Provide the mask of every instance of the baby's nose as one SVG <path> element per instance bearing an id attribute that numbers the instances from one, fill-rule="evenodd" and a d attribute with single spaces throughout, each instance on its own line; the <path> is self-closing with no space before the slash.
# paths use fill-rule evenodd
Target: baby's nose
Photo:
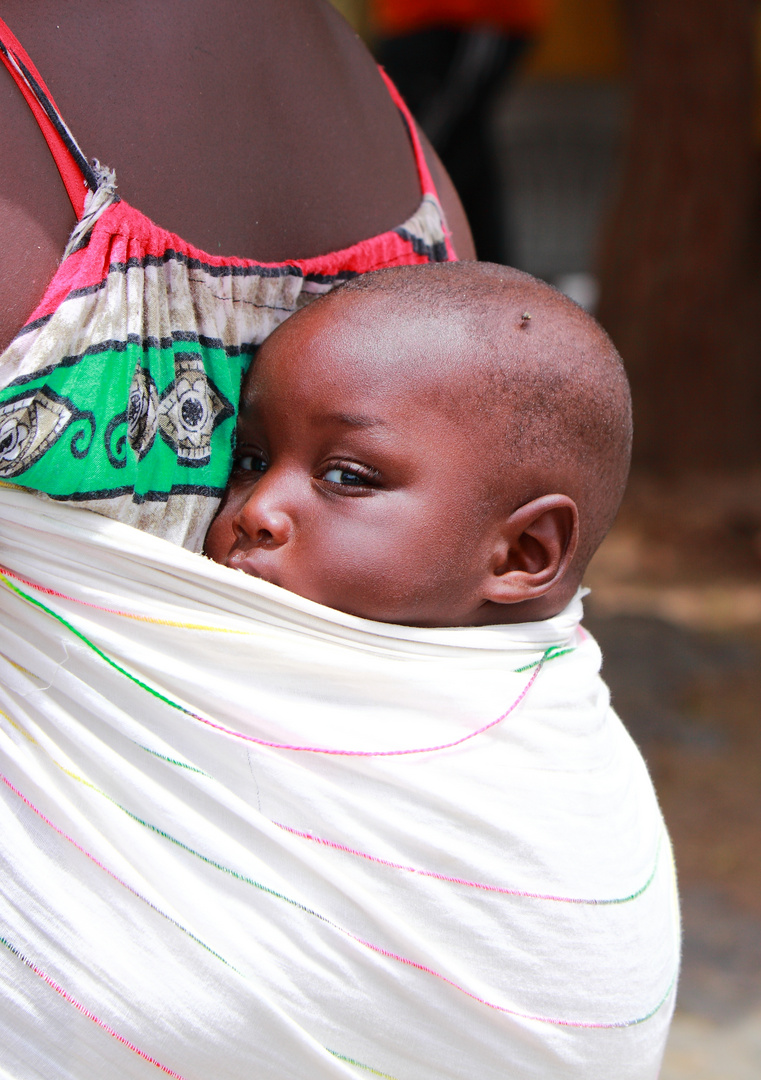
<path id="1" fill-rule="evenodd" d="M 238 513 L 235 525 L 237 530 L 246 536 L 251 543 L 260 547 L 278 547 L 288 542 L 293 532 L 293 518 L 285 504 L 286 500 L 282 485 L 275 482 L 275 478 L 266 473 L 257 483 L 249 497 Z"/>

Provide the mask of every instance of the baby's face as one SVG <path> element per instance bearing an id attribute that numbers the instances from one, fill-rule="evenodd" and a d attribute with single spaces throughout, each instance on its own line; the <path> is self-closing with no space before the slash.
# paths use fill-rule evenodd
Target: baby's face
<path id="1" fill-rule="evenodd" d="M 386 329 L 373 314 L 351 319 L 355 299 L 337 305 L 349 320 L 336 320 L 336 305 L 319 305 L 284 325 L 262 348 L 243 390 L 234 469 L 223 503 L 207 535 L 205 549 L 210 558 L 338 610 L 371 619 L 411 625 L 466 625 L 488 621 L 482 588 L 492 557 L 490 520 L 497 517 L 489 495 L 493 449 L 487 424 L 478 424 L 472 405 L 457 411 L 453 376 L 436 373 L 436 364 L 425 363 L 419 379 L 414 367 L 423 345 L 398 324 Z"/>

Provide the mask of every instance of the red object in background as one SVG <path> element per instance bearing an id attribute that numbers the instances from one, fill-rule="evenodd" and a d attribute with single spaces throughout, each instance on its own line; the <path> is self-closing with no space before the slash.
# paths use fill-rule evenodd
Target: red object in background
<path id="1" fill-rule="evenodd" d="M 378 33 L 390 37 L 411 32 L 433 26 L 446 26 L 456 28 L 487 26 L 507 32 L 533 35 L 545 25 L 549 17 L 552 0 L 373 0 L 371 6 L 375 27 Z"/>

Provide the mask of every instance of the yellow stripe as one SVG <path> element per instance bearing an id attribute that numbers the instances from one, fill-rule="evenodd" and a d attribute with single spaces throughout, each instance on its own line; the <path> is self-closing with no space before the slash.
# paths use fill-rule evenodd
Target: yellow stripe
<path id="1" fill-rule="evenodd" d="M 174 620 L 156 618 L 113 609 L 79 600 L 75 597 L 70 597 L 56 590 L 53 599 L 62 599 L 104 614 L 109 614 L 130 619 L 136 621 L 167 627 L 252 637 L 267 637 L 267 633 L 263 631 L 245 630 L 213 626 L 206 624 L 186 623 Z M 12 581 L 0 571 L 0 581 L 15 592 Z M 37 586 L 33 583 L 28 583 L 30 588 L 36 589 L 45 595 L 49 595 L 48 590 L 41 586 Z M 7 485 L 0 481 L 0 486 L 12 486 Z"/>

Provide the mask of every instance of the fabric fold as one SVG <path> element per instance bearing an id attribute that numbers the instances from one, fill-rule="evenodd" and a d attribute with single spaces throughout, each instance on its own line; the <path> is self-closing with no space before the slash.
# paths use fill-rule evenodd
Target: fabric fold
<path id="1" fill-rule="evenodd" d="M 486 1077 L 656 1078 L 673 1003 L 679 948 L 678 915 L 669 843 L 644 763 L 609 705 L 596 644 L 580 627 L 581 600 L 546 623 L 433 631 L 374 623 L 336 612 L 99 516 L 47 501 L 9 485 L 0 488 L 0 715 L 2 892 L 0 970 L 5 990 L 0 1030 L 13 1077 L 61 1076 L 140 1077 L 157 1073 L 192 1078 L 389 1076 L 398 1080 Z"/>

